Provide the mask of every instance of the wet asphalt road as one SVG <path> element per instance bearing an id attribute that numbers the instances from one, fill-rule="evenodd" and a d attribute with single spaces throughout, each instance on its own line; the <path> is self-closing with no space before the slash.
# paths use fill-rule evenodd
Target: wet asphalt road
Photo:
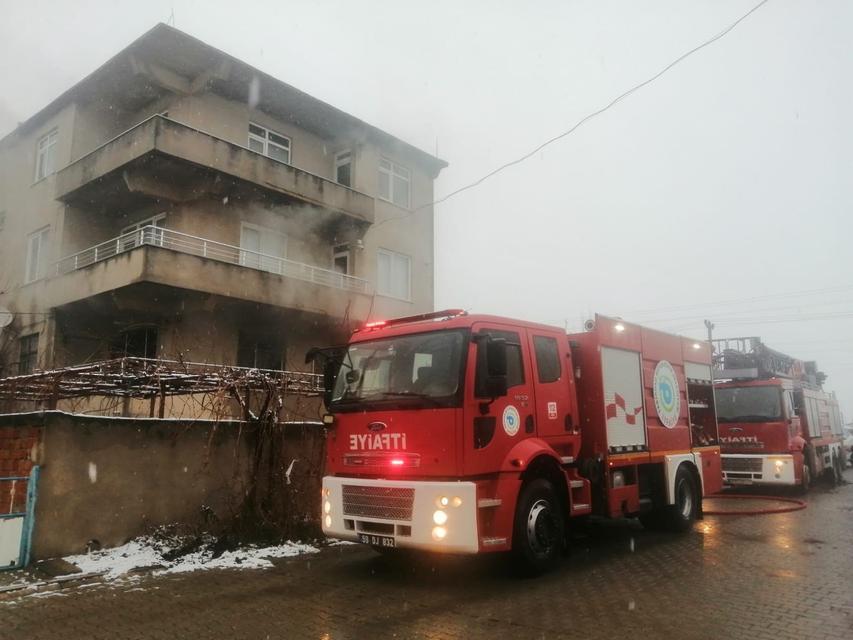
<path id="1" fill-rule="evenodd" d="M 510 576 L 500 558 L 442 558 L 411 564 L 388 563 L 369 549 L 353 546 L 328 547 L 319 554 L 277 562 L 274 569 L 258 571 L 210 571 L 163 577 L 143 576 L 132 582 L 72 587 L 51 595 L 0 601 L 0 638 L 272 638 L 330 640 L 386 638 L 465 639 L 638 638 L 764 638 L 779 640 L 798 638 L 853 638 L 853 480 L 853 470 L 846 471 L 848 483 L 836 489 L 820 488 L 808 496 L 809 509 L 798 512 L 757 517 L 708 516 L 686 535 L 652 533 L 631 522 L 602 524 L 576 539 L 572 554 L 551 573 L 536 579 L 521 580 Z"/>

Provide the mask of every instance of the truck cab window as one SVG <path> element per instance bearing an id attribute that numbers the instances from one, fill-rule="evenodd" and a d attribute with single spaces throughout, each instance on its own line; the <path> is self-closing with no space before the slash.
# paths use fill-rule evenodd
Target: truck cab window
<path id="1" fill-rule="evenodd" d="M 555 338 L 543 336 L 534 336 L 533 339 L 537 370 L 538 377 L 540 383 L 547 383 L 556 382 L 561 377 L 561 370 L 557 340 Z"/>
<path id="2" fill-rule="evenodd" d="M 495 338 L 504 338 L 507 343 L 507 389 L 524 384 L 525 378 L 522 352 L 519 334 L 515 332 L 511 332 L 490 329 L 483 331 Z M 475 382 L 475 396 L 480 397 L 486 397 L 486 350 L 483 343 L 477 349 L 477 366 Z"/>

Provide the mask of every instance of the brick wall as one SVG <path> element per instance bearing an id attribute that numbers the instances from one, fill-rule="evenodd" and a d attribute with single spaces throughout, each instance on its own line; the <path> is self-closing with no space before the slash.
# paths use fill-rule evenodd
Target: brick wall
<path id="1" fill-rule="evenodd" d="M 38 426 L 20 425 L 22 426 L 0 426 L 0 477 L 28 476 L 37 458 L 39 446 L 41 442 L 42 428 Z M 27 483 L 23 481 L 0 481 L 0 513 L 25 511 Z"/>

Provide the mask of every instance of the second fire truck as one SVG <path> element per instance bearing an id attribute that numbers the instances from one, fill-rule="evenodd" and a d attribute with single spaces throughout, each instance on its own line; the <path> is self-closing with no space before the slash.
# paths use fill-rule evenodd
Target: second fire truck
<path id="1" fill-rule="evenodd" d="M 714 340 L 715 357 L 716 398 L 723 463 L 724 482 L 731 485 L 742 484 L 796 486 L 805 492 L 817 476 L 826 476 L 835 481 L 840 481 L 844 465 L 843 442 L 843 425 L 838 403 L 834 395 L 823 390 L 824 374 L 818 371 L 815 362 L 804 362 L 769 348 L 757 337 Z"/>

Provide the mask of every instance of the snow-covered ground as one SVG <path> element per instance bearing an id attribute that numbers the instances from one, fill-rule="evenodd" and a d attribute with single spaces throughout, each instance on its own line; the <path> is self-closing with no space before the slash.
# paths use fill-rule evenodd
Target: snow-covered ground
<path id="1" fill-rule="evenodd" d="M 296 556 L 302 554 L 319 552 L 317 548 L 308 544 L 289 542 L 274 546 L 262 547 L 250 546 L 242 547 L 232 551 L 226 551 L 217 557 L 209 546 L 203 546 L 199 549 L 170 560 L 164 558 L 172 549 L 160 541 L 147 537 L 140 537 L 118 547 L 94 551 L 90 553 L 65 557 L 64 560 L 75 565 L 84 573 L 103 573 L 105 579 L 112 580 L 138 569 L 151 568 L 154 575 L 186 572 L 199 570 L 237 568 L 246 569 L 260 569 L 272 567 L 270 559 Z"/>

